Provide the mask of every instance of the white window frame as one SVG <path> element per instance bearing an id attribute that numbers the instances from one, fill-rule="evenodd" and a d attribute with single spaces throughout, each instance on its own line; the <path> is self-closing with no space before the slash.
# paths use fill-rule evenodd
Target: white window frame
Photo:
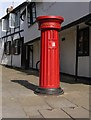
<path id="1" fill-rule="evenodd" d="M 14 13 L 10 13 L 9 16 L 9 27 L 11 28 L 15 28 L 15 14 Z"/>
<path id="2" fill-rule="evenodd" d="M 5 32 L 8 30 L 6 29 L 4 29 L 4 24 L 7 24 L 3 22 L 5 21 L 6 23 L 5 19 L 2 19 L 2 31 Z"/>

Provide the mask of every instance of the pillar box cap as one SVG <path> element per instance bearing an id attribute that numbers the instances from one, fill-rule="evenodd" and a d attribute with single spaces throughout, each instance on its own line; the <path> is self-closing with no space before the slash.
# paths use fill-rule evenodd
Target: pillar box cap
<path id="1" fill-rule="evenodd" d="M 38 18 L 37 16 L 37 21 L 39 24 L 39 30 L 50 29 L 55 29 L 60 30 L 61 28 L 61 24 L 64 20 L 64 18 L 60 16 L 39 16 Z"/>

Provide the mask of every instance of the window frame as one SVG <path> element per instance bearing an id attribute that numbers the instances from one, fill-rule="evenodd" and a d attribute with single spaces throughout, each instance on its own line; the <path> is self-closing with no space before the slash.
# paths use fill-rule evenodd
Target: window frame
<path id="1" fill-rule="evenodd" d="M 15 55 L 19 55 L 20 53 L 20 39 L 15 39 L 13 42 L 13 54 Z"/>
<path id="2" fill-rule="evenodd" d="M 37 3 L 33 2 L 27 7 L 27 20 L 28 26 L 30 26 L 34 23 L 35 23 L 37 15 L 36 17 L 36 4 Z M 33 10 L 34 8 L 34 12 Z M 28 17 L 28 15 L 29 15 L 29 16 Z M 33 15 L 34 15 L 34 16 L 33 17 Z"/>
<path id="3" fill-rule="evenodd" d="M 14 29 L 15 27 L 15 12 L 14 14 L 13 12 L 9 14 L 9 27 Z"/>
<path id="4" fill-rule="evenodd" d="M 89 56 L 89 27 L 83 28 L 78 31 L 80 33 L 78 33 L 78 45 L 77 46 L 78 46 L 78 49 L 77 49 L 78 52 L 77 51 L 79 57 Z M 85 36 L 85 34 L 87 34 L 87 41 L 84 36 Z M 86 48 L 86 44 L 87 44 L 87 48 Z M 84 34 L 81 36 L 81 34 Z M 79 53 L 79 52 L 82 52 L 82 53 Z M 85 52 L 87 52 L 86 54 Z M 82 40 L 81 37 L 82 37 Z M 81 50 L 82 49 L 82 50 Z M 85 49 L 86 49 L 86 50 Z"/>
<path id="5" fill-rule="evenodd" d="M 4 43 L 4 52 L 6 55 L 10 55 L 11 53 L 11 41 L 8 41 Z"/>
<path id="6" fill-rule="evenodd" d="M 20 25 L 20 10 L 19 10 L 15 12 L 15 28 L 18 28 Z M 18 21 L 17 23 L 19 24 L 16 24 L 16 19 L 18 18 L 17 22 Z M 17 16 L 18 16 L 18 17 L 17 18 Z"/>
<path id="7" fill-rule="evenodd" d="M 7 21 L 6 26 L 6 31 L 9 31 L 10 30 L 9 23 L 9 15 L 6 19 L 6 23 Z"/>

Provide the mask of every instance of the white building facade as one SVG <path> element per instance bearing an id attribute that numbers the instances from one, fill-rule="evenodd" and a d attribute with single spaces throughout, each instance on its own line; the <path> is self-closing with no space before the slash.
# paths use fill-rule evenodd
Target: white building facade
<path id="1" fill-rule="evenodd" d="M 4 41 L 4 46 L 2 45 L 4 50 L 4 54 L 3 52 L 2 55 L 1 64 L 5 64 L 6 65 L 15 67 L 39 69 L 40 59 L 40 32 L 38 29 L 38 25 L 36 22 L 36 17 L 43 15 L 58 15 L 64 17 L 65 21 L 62 25 L 62 29 L 59 33 L 60 47 L 60 72 L 72 75 L 75 75 L 83 77 L 91 77 L 91 11 L 90 6 L 91 8 L 91 2 L 75 2 L 47 2 L 25 2 L 16 8 L 11 12 L 2 18 L 3 20 L 3 24 L 2 23 L 2 21 L 0 21 L 2 29 L 1 36 L 1 40 L 3 44 Z M 4 27 L 6 25 L 2 26 L 5 22 L 4 22 L 7 18 L 9 26 L 8 24 L 9 29 L 7 31 Z M 14 22 L 12 22 L 12 17 L 13 19 Z"/>

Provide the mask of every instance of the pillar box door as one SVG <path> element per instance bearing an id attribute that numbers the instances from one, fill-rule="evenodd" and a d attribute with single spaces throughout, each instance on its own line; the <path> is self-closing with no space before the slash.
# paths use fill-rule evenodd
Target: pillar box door
<path id="1" fill-rule="evenodd" d="M 39 25 L 39 30 L 41 30 L 41 45 L 40 52 L 41 50 L 40 61 L 40 73 L 39 82 L 39 86 L 35 91 L 35 93 L 44 94 L 62 94 L 63 92 L 63 91 L 60 87 L 60 67 L 59 62 L 60 64 L 59 57 L 59 38 L 58 31 L 61 30 L 61 23 L 65 20 L 60 16 L 39 16 L 37 19 L 37 21 Z"/>

